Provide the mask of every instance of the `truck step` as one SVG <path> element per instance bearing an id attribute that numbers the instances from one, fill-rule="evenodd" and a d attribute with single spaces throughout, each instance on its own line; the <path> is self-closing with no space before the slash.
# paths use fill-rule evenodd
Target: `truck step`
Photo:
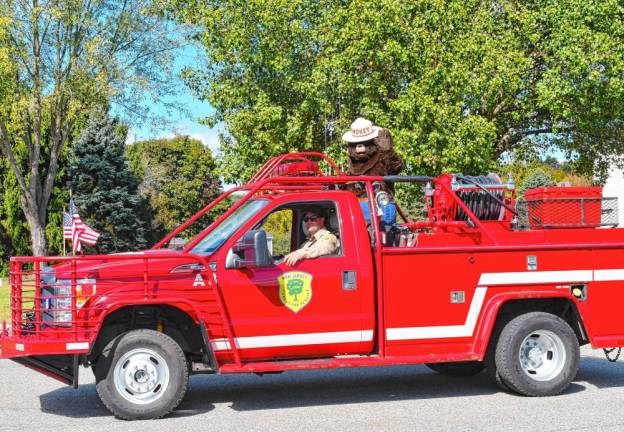
<path id="1" fill-rule="evenodd" d="M 339 356 L 328 358 L 291 360 L 256 362 L 243 363 L 240 367 L 234 364 L 223 364 L 218 370 L 222 373 L 255 372 L 274 372 L 292 370 L 304 370 L 309 369 L 332 368 L 367 366 L 372 366 L 379 365 L 379 355 L 350 355 L 348 356 Z"/>

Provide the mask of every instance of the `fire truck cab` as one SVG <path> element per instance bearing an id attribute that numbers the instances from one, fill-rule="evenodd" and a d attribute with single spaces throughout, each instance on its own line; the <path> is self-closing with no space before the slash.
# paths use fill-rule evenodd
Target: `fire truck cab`
<path id="1" fill-rule="evenodd" d="M 223 291 L 224 301 L 228 306 L 230 316 L 236 317 L 232 324 L 241 358 L 247 360 L 274 358 L 304 358 L 345 354 L 369 354 L 373 352 L 373 331 L 375 327 L 375 286 L 371 250 L 368 244 L 361 244 L 359 239 L 367 239 L 368 235 L 358 201 L 352 193 L 341 191 L 325 191 L 322 195 L 317 192 L 289 193 L 276 197 L 249 201 L 249 206 L 259 210 L 209 258 L 214 267 L 217 280 L 227 281 L 228 289 Z M 340 247 L 335 253 L 301 261 L 291 268 L 284 261 L 284 256 L 304 243 L 307 236 L 304 232 L 303 214 L 312 206 L 323 208 L 326 215 L 326 227 L 340 240 Z M 235 251 L 246 247 L 245 255 L 255 255 L 259 262 L 242 263 Z M 201 242 L 191 250 L 200 256 L 204 253 Z M 280 221 L 282 226 L 270 223 L 274 220 Z M 266 250 L 266 258 L 260 255 Z"/>
<path id="2" fill-rule="evenodd" d="M 98 395 L 113 414 L 124 419 L 157 418 L 172 412 L 185 395 L 189 375 L 196 373 L 263 373 L 307 369 L 424 363 L 437 372 L 454 375 L 471 375 L 484 371 L 504 390 L 530 396 L 554 395 L 563 391 L 573 380 L 579 365 L 579 345 L 590 343 L 595 348 L 624 346 L 624 323 L 606 319 L 619 310 L 618 294 L 624 279 L 624 230 L 616 228 L 618 207 L 595 188 L 554 188 L 530 191 L 525 201 L 515 202 L 513 182 L 502 183 L 497 176 L 347 177 L 333 162 L 319 153 L 286 154 L 272 159 L 245 185 L 228 191 L 149 250 L 135 253 L 70 257 L 14 257 L 11 262 L 11 321 L 1 329 L 0 358 L 8 358 L 77 387 L 79 365 L 93 367 Z M 323 209 L 326 228 L 338 238 L 341 246 L 334 252 L 288 266 L 283 257 L 300 247 L 308 236 L 303 216 L 310 207 Z M 425 197 L 427 220 L 411 221 L 380 187 L 379 182 L 420 183 Z M 221 204 L 226 210 L 181 246 L 180 236 Z M 390 209 L 398 211 L 399 221 L 388 222 L 383 214 Z M 326 176 L 320 164 L 335 172 Z M 353 193 L 354 183 L 362 193 Z"/>

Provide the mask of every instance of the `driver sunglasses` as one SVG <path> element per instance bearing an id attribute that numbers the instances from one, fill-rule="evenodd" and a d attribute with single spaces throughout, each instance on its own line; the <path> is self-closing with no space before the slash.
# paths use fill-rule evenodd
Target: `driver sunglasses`
<path id="1" fill-rule="evenodd" d="M 314 221 L 315 221 L 320 218 L 317 216 L 308 216 L 303 218 L 303 221 L 307 223 L 307 222 Z"/>

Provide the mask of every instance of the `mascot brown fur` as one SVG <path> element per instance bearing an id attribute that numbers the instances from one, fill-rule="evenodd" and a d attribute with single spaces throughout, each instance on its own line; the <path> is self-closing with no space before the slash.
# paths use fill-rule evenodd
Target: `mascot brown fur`
<path id="1" fill-rule="evenodd" d="M 348 142 L 349 164 L 347 174 L 355 176 L 377 176 L 396 175 L 400 173 L 404 166 L 403 160 L 394 149 L 390 132 L 386 129 L 381 128 L 375 138 L 366 141 L 356 142 Z M 394 184 L 389 184 L 385 183 L 381 186 L 384 190 L 394 195 Z M 358 195 L 366 195 L 362 189 Z"/>

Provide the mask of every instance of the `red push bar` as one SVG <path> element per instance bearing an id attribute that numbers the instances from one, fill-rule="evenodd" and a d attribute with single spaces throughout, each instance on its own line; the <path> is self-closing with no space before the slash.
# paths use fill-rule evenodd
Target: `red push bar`
<path id="1" fill-rule="evenodd" d="M 205 301 L 207 287 L 193 287 L 192 280 L 199 272 L 214 295 L 220 299 L 219 304 L 224 305 L 213 275 L 204 259 L 196 255 L 170 252 L 159 252 L 157 256 L 146 254 L 93 255 L 70 257 L 11 257 L 10 287 L 11 291 L 11 324 L 9 329 L 4 321 L 0 335 L 0 358 L 41 355 L 86 353 L 90 350 L 105 316 L 113 310 L 124 306 L 160 303 L 177 305 L 198 320 L 199 311 L 195 310 L 199 297 Z M 200 264 L 197 272 L 188 272 L 189 283 L 182 288 L 179 284 L 185 274 L 170 278 L 171 261 Z M 103 264 L 127 260 L 127 266 L 111 270 L 102 265 L 95 271 L 88 270 L 96 264 Z M 221 306 L 220 313 L 223 323 L 230 323 L 225 311 Z M 137 270 L 142 263 L 143 277 L 137 278 Z M 231 332 L 227 332 L 227 338 L 232 339 Z M 179 296 L 182 289 L 186 295 Z"/>

